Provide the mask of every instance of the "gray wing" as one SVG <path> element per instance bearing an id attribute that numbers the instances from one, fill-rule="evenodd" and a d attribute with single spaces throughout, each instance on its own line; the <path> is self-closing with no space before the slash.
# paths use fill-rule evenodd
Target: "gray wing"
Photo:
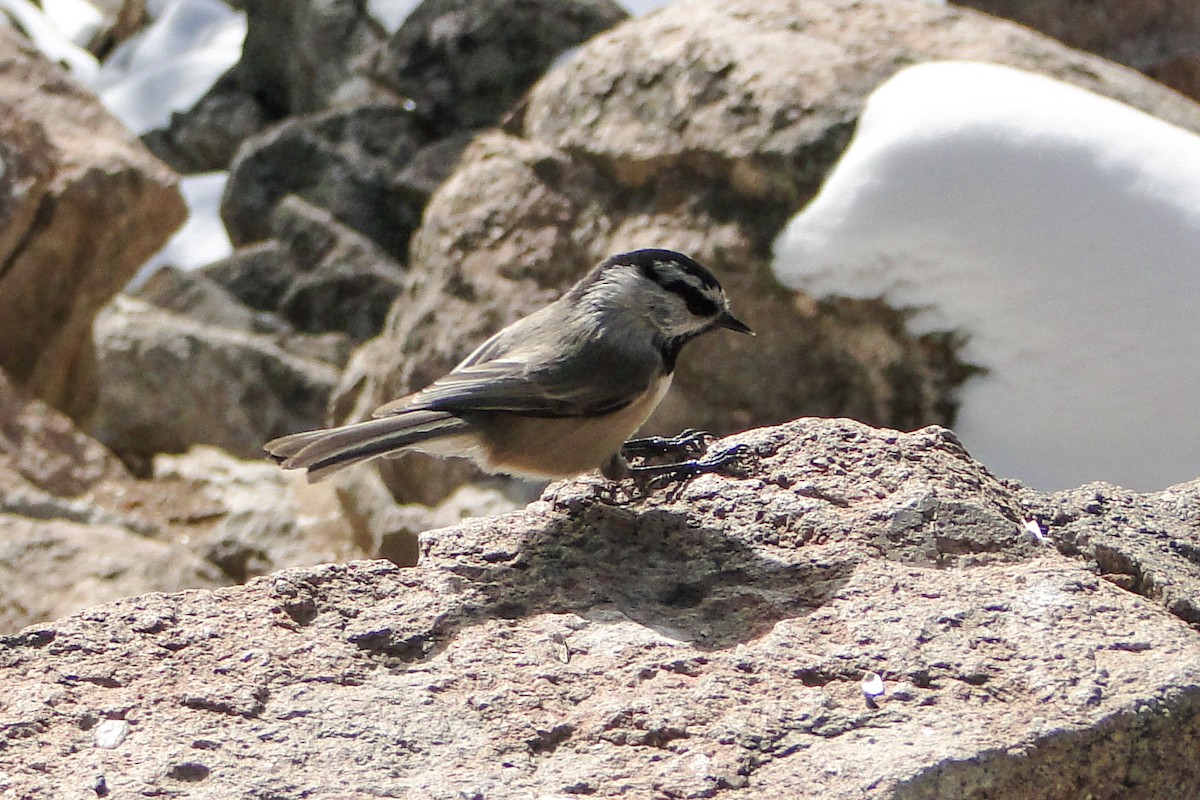
<path id="1" fill-rule="evenodd" d="M 619 410 L 641 396 L 664 371 L 661 355 L 653 348 L 633 348 L 622 338 L 543 336 L 538 328 L 539 315 L 532 316 L 490 338 L 450 373 L 400 403 L 390 404 L 376 412 L 386 414 L 418 409 L 438 410 L 462 415 L 473 412 L 506 412 L 530 416 L 563 417 L 604 415 Z M 546 343 L 541 347 L 529 347 L 531 341 Z"/>

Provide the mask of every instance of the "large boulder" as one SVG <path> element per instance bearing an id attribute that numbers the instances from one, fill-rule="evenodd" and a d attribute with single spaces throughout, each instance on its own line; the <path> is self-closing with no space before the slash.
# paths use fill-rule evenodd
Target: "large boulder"
<path id="1" fill-rule="evenodd" d="M 1191 797 L 1200 794 L 1195 748 L 1200 732 L 1200 638 L 1176 607 L 1117 574 L 1110 581 L 1075 545 L 1105 516 L 1152 520 L 1161 528 L 1131 537 L 1162 544 L 1159 579 L 1196 598 L 1186 539 L 1175 539 L 1200 513 L 1200 482 L 1158 494 L 1096 500 L 1097 515 L 1082 497 L 1035 495 L 992 477 L 942 428 L 901 434 L 838 420 L 801 420 L 714 444 L 745 447 L 741 464 L 643 497 L 617 498 L 597 479 L 561 484 L 525 511 L 423 535 L 420 566 L 410 570 L 379 561 L 287 570 L 235 588 L 129 598 L 1 639 L 0 786 L 15 796 L 185 793 L 194 799 L 245 796 L 488 798 L 595 796 L 1050 799 Z"/>
<path id="2" fill-rule="evenodd" d="M 957 5 L 967 6 L 1016 21 L 1047 34 L 1071 46 L 1099 54 L 1114 61 L 1134 67 L 1194 99 L 1200 99 L 1200 5 L 1188 0 L 1168 0 L 1164 2 L 1145 2 L 1141 0 L 1094 0 L 1085 4 L 1071 0 L 955 0 Z"/>
<path id="3" fill-rule="evenodd" d="M 867 95 L 904 63 L 949 58 L 995 61 L 1042 72 L 1131 104 L 1191 129 L 1200 129 L 1200 109 L 1141 75 L 980 13 L 916 0 L 861 2 L 842 0 L 725 2 L 690 0 L 622 25 L 593 39 L 547 74 L 502 127 L 477 138 L 429 204 L 411 250 L 412 288 L 396 303 L 381 337 L 359 349 L 342 378 L 332 413 L 337 420 L 363 419 L 375 406 L 432 382 L 499 327 L 546 303 L 606 255 L 636 247 L 663 246 L 685 251 L 718 273 L 736 310 L 759 334 L 755 340 L 710 336 L 683 354 L 672 390 L 647 428 L 657 433 L 694 425 L 721 432 L 788 419 L 802 413 L 841 415 L 905 429 L 954 421 L 957 389 L 973 370 L 957 356 L 959 342 L 952 333 L 914 337 L 905 331 L 905 313 L 873 303 L 820 303 L 781 288 L 770 274 L 771 245 L 784 223 L 810 199 L 845 146 Z M 386 464 L 390 484 L 402 497 L 441 497 L 463 474 L 416 457 Z"/>
<path id="4" fill-rule="evenodd" d="M 94 315 L 136 272 L 183 220 L 187 211 L 176 186 L 176 176 L 156 159 L 90 94 L 8 28 L 0 28 L 0 160 L 5 165 L 0 180 L 0 207 L 4 223 L 0 228 L 0 367 L 45 400 L 76 417 L 84 416 L 94 401 L 96 386 L 91 331 Z"/>

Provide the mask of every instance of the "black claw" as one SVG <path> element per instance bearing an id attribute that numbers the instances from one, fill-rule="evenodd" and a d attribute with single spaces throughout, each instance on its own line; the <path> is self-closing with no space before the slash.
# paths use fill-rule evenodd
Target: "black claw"
<path id="1" fill-rule="evenodd" d="M 595 489 L 596 499 L 605 504 L 619 506 L 643 499 L 660 490 L 674 485 L 673 493 L 681 491 L 687 481 L 701 474 L 720 472 L 733 463 L 751 454 L 753 449 L 742 443 L 715 453 L 707 453 L 708 447 L 715 438 L 706 432 L 690 429 L 674 437 L 655 437 L 628 441 L 621 453 L 600 471 L 609 480 Z M 648 454 L 663 455 L 673 450 L 688 455 L 702 453 L 702 457 L 669 463 L 657 464 L 644 463 Z M 624 457 L 632 455 L 640 461 L 636 464 L 629 464 Z"/>
<path id="2" fill-rule="evenodd" d="M 671 464 L 631 466 L 629 469 L 635 484 L 648 493 L 660 489 L 673 483 L 680 483 L 702 474 L 719 472 L 723 468 L 747 455 L 751 451 L 748 446 L 739 444 L 715 454 L 708 454 L 701 458 Z"/>
<path id="3" fill-rule="evenodd" d="M 651 437 L 629 440 L 622 446 L 622 453 L 627 457 L 636 457 L 643 458 L 666 455 L 685 456 L 694 456 L 706 452 L 709 445 L 715 438 L 712 434 L 696 429 L 688 429 L 673 437 Z"/>

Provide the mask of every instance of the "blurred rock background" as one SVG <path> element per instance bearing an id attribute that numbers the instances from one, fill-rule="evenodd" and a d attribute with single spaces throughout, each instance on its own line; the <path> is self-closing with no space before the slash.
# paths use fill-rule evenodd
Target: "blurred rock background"
<path id="1" fill-rule="evenodd" d="M 363 417 L 376 405 L 435 379 L 493 330 L 549 301 L 599 259 L 623 249 L 654 245 L 686 250 L 718 272 L 758 339 L 702 341 L 682 362 L 674 390 L 648 428 L 661 433 L 692 425 L 723 433 L 809 415 L 843 415 L 901 430 L 954 422 L 957 389 L 976 369 L 960 359 L 954 334 L 911 336 L 899 311 L 871 302 L 822 302 L 782 289 L 769 274 L 770 244 L 783 223 L 809 200 L 844 147 L 867 94 L 906 63 L 953 58 L 993 61 L 1052 75 L 1200 132 L 1200 108 L 1152 78 L 977 10 L 919 0 L 720 3 L 688 0 L 640 17 L 610 0 L 428 0 L 422 2 L 138 0 L 2 1 L 1 29 L 0 216 L 0 475 L 11 580 L 0 581 L 0 628 L 9 630 L 124 594 L 238 582 L 281 567 L 378 555 L 413 564 L 416 531 L 523 504 L 534 489 L 481 477 L 463 464 L 409 456 L 315 487 L 258 461 L 262 441 L 284 433 Z M 970 3 L 983 11 L 1010 16 L 1188 91 L 1182 78 L 1198 53 L 1189 5 L 1111 1 L 1076 23 L 1072 3 Z"/>

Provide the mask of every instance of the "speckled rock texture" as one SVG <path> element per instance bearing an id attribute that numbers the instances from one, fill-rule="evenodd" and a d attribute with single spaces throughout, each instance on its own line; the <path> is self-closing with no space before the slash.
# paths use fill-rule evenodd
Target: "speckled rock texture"
<path id="1" fill-rule="evenodd" d="M 199 798 L 758 798 L 1187 798 L 1200 793 L 1200 636 L 1178 598 L 1197 586 L 1187 542 L 1196 538 L 1200 483 L 1140 497 L 1105 486 L 1044 496 L 994 477 L 940 427 L 902 434 L 841 420 L 804 419 L 715 442 L 713 450 L 745 446 L 725 469 L 641 496 L 594 478 L 554 485 L 526 510 L 425 533 L 415 568 L 370 561 L 286 570 L 231 589 L 147 595 L 94 608 L 0 639 L 0 795 L 22 798 L 161 796 Z M 1143 565 L 1135 580 L 1111 558 L 1095 560 L 1102 544 Z M 883 679 L 883 693 L 864 694 L 873 672 Z"/>

